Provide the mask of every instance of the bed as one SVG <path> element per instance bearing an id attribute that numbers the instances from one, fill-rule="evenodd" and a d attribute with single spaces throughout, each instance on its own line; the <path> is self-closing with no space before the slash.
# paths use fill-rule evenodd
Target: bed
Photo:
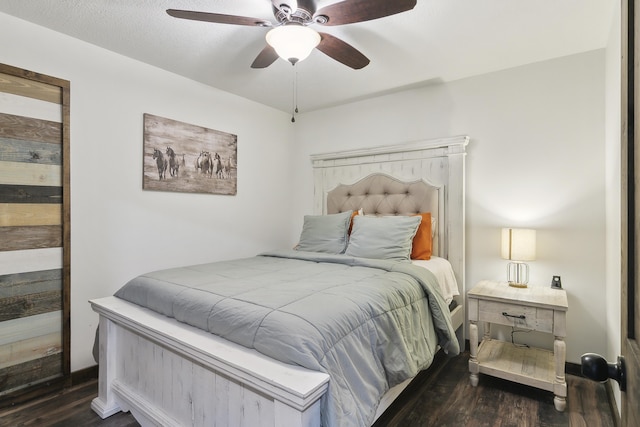
<path id="1" fill-rule="evenodd" d="M 174 270 L 143 275 L 142 281 L 152 281 L 151 286 L 139 292 L 135 285 L 115 296 L 89 301 L 99 316 L 99 393 L 92 403 L 93 410 L 104 419 L 119 411 L 130 411 L 142 425 L 298 426 L 321 426 L 321 412 L 326 421 L 333 410 L 330 402 L 342 400 L 337 388 L 343 381 L 334 369 L 314 360 L 290 359 L 288 364 L 276 359 L 256 338 L 274 314 L 252 321 L 261 326 L 253 331 L 250 320 L 240 329 L 249 331 L 259 350 L 247 348 L 243 338 L 227 336 L 227 330 L 209 333 L 201 322 L 191 316 L 201 299 L 201 289 L 181 293 L 195 293 L 194 301 L 187 303 L 178 318 L 166 317 L 174 308 L 162 312 L 163 303 L 151 304 L 153 310 L 137 305 L 142 301 L 156 301 L 156 294 L 173 294 Z M 351 255 L 347 240 L 347 255 L 317 254 L 305 250 L 273 252 L 259 255 L 261 273 L 277 264 L 306 277 L 314 276 L 316 265 L 329 266 L 335 276 L 316 274 L 321 280 L 310 287 L 314 293 L 324 286 L 322 278 L 331 281 L 331 293 L 340 277 L 357 272 L 364 275 L 354 281 L 369 282 L 372 274 L 398 278 L 397 282 L 417 282 L 425 291 L 436 282 L 440 289 L 424 301 L 410 301 L 417 306 L 427 305 L 436 312 L 443 306 L 440 301 L 453 302 L 453 311 L 444 313 L 446 321 L 435 317 L 430 321 L 436 334 L 431 341 L 445 349 L 463 348 L 464 336 L 464 158 L 468 138 L 463 136 L 366 149 L 312 155 L 314 175 L 314 218 L 349 216 L 354 229 L 350 242 L 368 242 L 360 239 L 365 226 L 392 216 L 408 217 L 423 212 L 430 212 L 432 260 L 425 261 L 435 267 L 441 262 L 448 267 L 456 288 L 445 293 L 435 275 L 409 263 L 371 260 L 367 257 L 366 244 L 359 249 L 354 245 Z M 354 398 L 367 401 L 360 415 L 353 415 L 354 425 L 366 425 L 376 419 L 408 383 L 416 368 L 424 368 L 433 357 L 427 354 L 397 375 L 388 373 L 383 380 L 367 380 L 357 387 L 347 382 L 344 389 L 369 389 L 367 381 L 394 384 L 380 400 L 375 393 L 353 391 Z M 196 267 L 179 271 L 200 284 L 206 271 L 220 271 L 221 265 Z M 284 313 L 277 310 L 279 318 L 313 310 L 294 305 L 305 297 L 294 296 Z M 313 347 L 302 334 L 281 347 Z M 274 335 L 285 336 L 298 322 L 285 327 L 274 324 L 266 329 L 280 331 Z M 324 326 L 315 326 L 316 319 L 303 324 L 315 325 L 305 335 L 311 335 Z M 285 292 L 259 295 L 251 304 Z M 252 270 L 244 260 L 238 260 L 242 271 Z M 274 306 L 283 306 L 282 301 L 273 301 Z M 346 351 L 335 351 L 338 359 Z M 390 356 L 376 357 L 376 363 Z M 275 290 L 283 280 L 278 276 Z M 327 299 L 327 288 L 320 289 Z M 358 291 L 348 288 L 349 296 Z M 416 340 L 411 345 L 424 345 Z M 340 344 L 348 340 L 340 336 Z M 362 213 L 353 217 L 353 210 Z"/>

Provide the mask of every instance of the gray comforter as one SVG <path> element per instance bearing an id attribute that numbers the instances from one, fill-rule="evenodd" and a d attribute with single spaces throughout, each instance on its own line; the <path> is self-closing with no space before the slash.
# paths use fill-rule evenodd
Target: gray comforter
<path id="1" fill-rule="evenodd" d="M 169 269 L 146 274 L 133 279 L 117 292 L 116 296 L 210 332 L 284 362 L 330 374 L 329 388 L 321 403 L 321 420 L 324 427 L 368 426 L 372 423 L 379 400 L 388 388 L 416 374 L 430 364 L 439 344 L 451 355 L 459 354 L 459 349 L 446 304 L 433 275 L 425 269 L 406 263 L 295 251 L 278 251 L 251 258 Z"/>

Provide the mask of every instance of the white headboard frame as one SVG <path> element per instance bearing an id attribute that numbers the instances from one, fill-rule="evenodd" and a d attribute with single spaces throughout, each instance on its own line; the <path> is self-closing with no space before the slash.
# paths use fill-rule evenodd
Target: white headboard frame
<path id="1" fill-rule="evenodd" d="M 463 303 L 465 292 L 465 165 L 466 147 L 470 141 L 468 136 L 449 137 L 362 149 L 316 154 L 311 156 L 314 172 L 314 211 L 317 215 L 326 213 L 326 197 L 328 192 L 341 184 L 352 184 L 373 173 L 384 173 L 405 182 L 419 180 L 423 180 L 440 188 L 440 200 L 444 206 L 439 206 L 438 231 L 438 238 L 440 246 L 440 256 L 447 258 L 452 265 L 461 295 L 458 302 Z"/>

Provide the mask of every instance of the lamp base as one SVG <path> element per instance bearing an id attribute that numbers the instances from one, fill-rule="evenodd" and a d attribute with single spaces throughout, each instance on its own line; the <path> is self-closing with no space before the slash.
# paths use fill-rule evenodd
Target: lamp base
<path id="1" fill-rule="evenodd" d="M 507 264 L 507 279 L 509 286 L 513 287 L 522 288 L 527 288 L 527 284 L 529 280 L 529 268 L 527 264 L 523 262 L 511 262 Z"/>
<path id="2" fill-rule="evenodd" d="M 512 282 L 508 282 L 508 284 L 510 287 L 521 288 L 526 288 L 528 287 L 526 283 L 520 283 Z"/>

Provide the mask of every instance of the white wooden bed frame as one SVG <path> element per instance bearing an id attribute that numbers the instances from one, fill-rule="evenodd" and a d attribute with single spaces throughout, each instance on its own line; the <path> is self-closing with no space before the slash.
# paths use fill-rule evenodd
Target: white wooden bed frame
<path id="1" fill-rule="evenodd" d="M 107 297 L 90 301 L 92 307 L 99 315 L 99 393 L 90 406 L 102 419 L 120 411 L 130 411 L 141 425 L 175 426 L 320 427 L 320 399 L 328 387 L 329 375 L 275 361 L 259 353 L 115 297 Z M 468 136 L 459 136 L 397 145 L 316 155 L 312 156 L 315 181 L 315 213 L 324 213 L 326 192 L 340 184 L 353 183 L 372 173 L 382 172 L 404 181 L 423 179 L 439 188 L 438 239 L 438 255 L 450 259 L 459 287 L 458 308 L 451 314 L 459 341 L 464 349 L 464 282 L 464 161 Z M 386 393 L 379 407 L 377 417 L 384 411 L 409 381 Z"/>

